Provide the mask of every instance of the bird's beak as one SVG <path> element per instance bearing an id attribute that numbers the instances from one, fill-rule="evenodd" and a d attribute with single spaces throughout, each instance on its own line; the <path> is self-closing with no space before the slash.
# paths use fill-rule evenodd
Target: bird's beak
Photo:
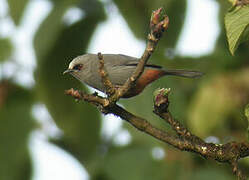
<path id="1" fill-rule="evenodd" d="M 74 72 L 74 70 L 72 69 L 68 69 L 64 71 L 63 74 L 64 75 L 65 74 Z"/>

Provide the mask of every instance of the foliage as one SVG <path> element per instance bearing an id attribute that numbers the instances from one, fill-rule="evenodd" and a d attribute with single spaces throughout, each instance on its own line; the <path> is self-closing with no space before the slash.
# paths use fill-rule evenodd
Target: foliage
<path id="1" fill-rule="evenodd" d="M 13 0 L 8 0 L 9 9 L 10 15 L 11 16 L 13 20 L 16 25 L 19 25 L 20 23 L 21 18 L 22 18 L 25 11 L 25 9 L 29 1 L 30 0 L 17 0 L 19 1 Z"/>
<path id="2" fill-rule="evenodd" d="M 0 113 L 0 140 L 1 144 L 0 153 L 1 157 L 0 170 L 0 179 L 27 179 L 30 177 L 31 169 L 31 165 L 29 155 L 28 146 L 27 148 L 29 134 L 34 127 L 34 123 L 31 115 L 30 110 L 32 103 L 32 93 L 18 86 L 8 82 L 3 81 L 0 85 L 1 98 Z"/>
<path id="3" fill-rule="evenodd" d="M 238 6 L 226 14 L 225 19 L 225 25 L 227 33 L 227 37 L 229 45 L 229 49 L 232 54 L 234 55 L 235 52 L 240 43 L 249 40 L 249 20 L 248 22 L 249 16 L 249 5 L 245 5 L 241 6 Z"/>
<path id="4" fill-rule="evenodd" d="M 247 104 L 245 108 L 245 116 L 247 117 L 248 123 L 249 125 L 249 104 Z M 248 139 L 249 137 L 249 126 L 247 129 L 248 135 Z"/>
<path id="5" fill-rule="evenodd" d="M 92 179 L 135 179 L 234 179 L 233 175 L 226 168 L 219 165 L 202 159 L 189 153 L 183 153 L 163 144 L 125 124 L 123 128 L 128 130 L 132 137 L 130 145 L 120 146 L 115 144 L 113 138 L 107 139 L 101 135 L 101 116 L 97 110 L 88 104 L 75 102 L 70 98 L 64 95 L 64 90 L 73 87 L 87 91 L 86 87 L 70 76 L 63 77 L 62 73 L 72 58 L 87 51 L 88 46 L 98 25 L 106 20 L 106 13 L 112 13 L 104 10 L 109 3 L 96 0 L 49 0 L 52 5 L 52 9 L 36 31 L 33 42 L 37 66 L 34 73 L 35 85 L 31 88 L 27 88 L 17 85 L 14 77 L 1 76 L 0 89 L 0 179 L 11 180 L 26 180 L 32 176 L 32 164 L 27 144 L 29 139 L 30 133 L 38 128 L 31 114 L 32 106 L 38 102 L 45 105 L 57 126 L 63 131 L 61 138 L 49 140 L 66 151 L 70 152 L 87 170 Z M 160 42 L 156 51 L 150 61 L 166 67 L 193 69 L 198 69 L 206 74 L 203 78 L 191 80 L 171 78 L 163 78 L 155 82 L 140 95 L 131 99 L 124 99 L 119 102 L 133 113 L 145 117 L 158 127 L 170 130 L 166 127 L 164 122 L 160 120 L 152 113 L 153 95 L 154 90 L 159 87 L 171 87 L 171 108 L 174 116 L 196 133 L 204 138 L 215 135 L 222 143 L 231 137 L 241 140 L 245 140 L 245 130 L 248 122 L 245 116 L 242 116 L 244 107 L 249 101 L 249 51 L 247 42 L 249 35 L 248 25 L 249 5 L 236 5 L 228 12 L 224 1 L 218 1 L 221 11 L 220 26 L 221 32 L 217 40 L 214 52 L 206 56 L 196 57 L 183 57 L 176 54 L 170 61 L 164 52 L 170 49 L 174 51 L 184 24 L 184 19 L 186 15 L 186 1 L 162 0 L 154 1 L 146 0 L 142 1 L 134 0 L 113 0 L 109 2 L 116 5 L 135 37 L 145 41 L 148 30 L 149 17 L 153 9 L 163 6 L 170 19 L 170 24 L 169 28 Z M 9 9 L 7 18 L 11 18 L 17 28 L 24 23 L 23 20 L 27 7 L 31 1 L 25 0 L 7 0 Z M 13 58 L 18 58 L 13 47 L 14 33 L 7 37 L 0 37 L 0 74 L 3 70 L 2 62 L 12 62 Z M 72 24 L 66 24 L 63 20 L 64 16 L 72 8 L 77 8 L 84 14 L 79 21 Z M 154 147 L 160 147 L 165 154 L 163 158 L 157 160 L 153 154 Z M 249 161 L 245 160 L 242 165 L 245 169 L 249 169 Z M 227 39 L 223 30 L 225 24 Z M 228 54 L 228 48 L 234 56 Z M 229 46 L 225 46 L 227 41 Z"/>
<path id="6" fill-rule="evenodd" d="M 10 41 L 10 39 L 6 38 L 0 38 L 0 62 L 6 60 L 10 57 L 12 49 L 12 45 Z"/>

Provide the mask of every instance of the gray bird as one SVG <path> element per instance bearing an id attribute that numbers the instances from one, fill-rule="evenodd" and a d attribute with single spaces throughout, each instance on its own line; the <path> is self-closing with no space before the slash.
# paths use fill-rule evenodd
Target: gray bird
<path id="1" fill-rule="evenodd" d="M 102 82 L 101 83 L 101 78 L 99 72 L 99 62 L 98 55 L 94 54 L 87 54 L 76 57 L 70 63 L 68 69 L 63 74 L 69 73 L 79 80 L 83 83 L 85 83 L 90 86 L 103 92 L 105 92 L 105 89 Z M 113 85 L 117 88 L 123 85 L 127 80 L 132 75 L 136 68 L 139 59 L 137 58 L 119 54 L 103 54 L 104 64 L 105 69 L 108 74 L 108 76 Z M 195 78 L 199 77 L 203 74 L 197 71 L 177 70 L 168 70 L 164 69 L 160 66 L 152 64 L 147 64 L 143 73 L 137 81 L 135 86 L 126 93 L 122 98 L 129 98 L 137 95 L 141 93 L 145 87 L 154 81 L 166 75 L 171 75 L 184 77 L 191 78 Z"/>

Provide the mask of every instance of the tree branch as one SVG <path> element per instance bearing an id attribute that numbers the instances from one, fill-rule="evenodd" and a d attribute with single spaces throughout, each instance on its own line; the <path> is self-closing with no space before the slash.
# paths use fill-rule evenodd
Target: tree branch
<path id="1" fill-rule="evenodd" d="M 170 124 L 172 128 L 177 132 L 177 135 L 173 135 L 167 132 L 161 130 L 157 128 L 152 125 L 146 120 L 131 113 L 127 111 L 115 103 L 114 104 L 110 104 L 108 99 L 99 96 L 86 94 L 81 92 L 70 89 L 65 92 L 66 94 L 74 97 L 78 100 L 83 100 L 101 108 L 103 113 L 107 114 L 111 113 L 121 118 L 126 121 L 139 130 L 154 137 L 155 138 L 168 144 L 171 145 L 180 150 L 193 152 L 198 154 L 205 158 L 215 160 L 219 162 L 231 164 L 233 169 L 234 175 L 235 173 L 239 179 L 245 179 L 245 177 L 241 171 L 238 167 L 237 162 L 241 158 L 249 156 L 249 143 L 243 142 L 231 142 L 224 144 L 219 144 L 207 143 L 200 138 L 192 134 L 181 124 L 172 117 L 167 108 L 162 112 L 162 109 L 158 110 L 156 105 L 154 112 Z"/>
<path id="2" fill-rule="evenodd" d="M 220 162 L 231 164 L 233 172 L 239 179 L 245 179 L 246 177 L 242 173 L 238 166 L 238 160 L 245 157 L 249 156 L 249 143 L 245 142 L 231 142 L 224 144 L 219 144 L 207 143 L 197 136 L 193 134 L 178 121 L 174 119 L 168 110 L 169 102 L 168 96 L 170 91 L 169 89 L 161 89 L 157 90 L 154 96 L 154 112 L 169 124 L 176 133 L 176 135 L 163 131 L 153 126 L 145 119 L 134 115 L 123 108 L 116 104 L 116 101 L 126 93 L 129 89 L 135 85 L 136 81 L 144 71 L 144 67 L 156 47 L 157 43 L 161 37 L 163 32 L 167 29 L 169 20 L 165 14 L 161 18 L 162 7 L 152 13 L 150 24 L 151 31 L 148 36 L 148 40 L 146 48 L 133 75 L 131 76 L 121 88 L 117 89 L 114 87 L 108 77 L 108 75 L 104 68 L 104 59 L 100 52 L 98 55 L 100 65 L 99 70 L 103 85 L 106 87 L 107 99 L 96 94 L 88 94 L 72 89 L 66 90 L 65 94 L 72 96 L 78 100 L 83 100 L 90 103 L 95 106 L 96 106 L 105 114 L 113 114 L 123 119 L 139 130 L 150 135 L 159 140 L 173 146 L 178 149 L 184 151 L 188 151 L 199 154 L 200 156 Z"/>

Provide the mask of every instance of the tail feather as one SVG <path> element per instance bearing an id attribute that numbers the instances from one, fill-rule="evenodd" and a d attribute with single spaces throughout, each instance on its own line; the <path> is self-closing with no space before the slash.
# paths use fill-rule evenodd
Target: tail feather
<path id="1" fill-rule="evenodd" d="M 183 77 L 190 78 L 198 78 L 202 76 L 203 74 L 202 72 L 196 71 L 180 70 L 165 70 L 165 75 L 170 75 Z"/>

